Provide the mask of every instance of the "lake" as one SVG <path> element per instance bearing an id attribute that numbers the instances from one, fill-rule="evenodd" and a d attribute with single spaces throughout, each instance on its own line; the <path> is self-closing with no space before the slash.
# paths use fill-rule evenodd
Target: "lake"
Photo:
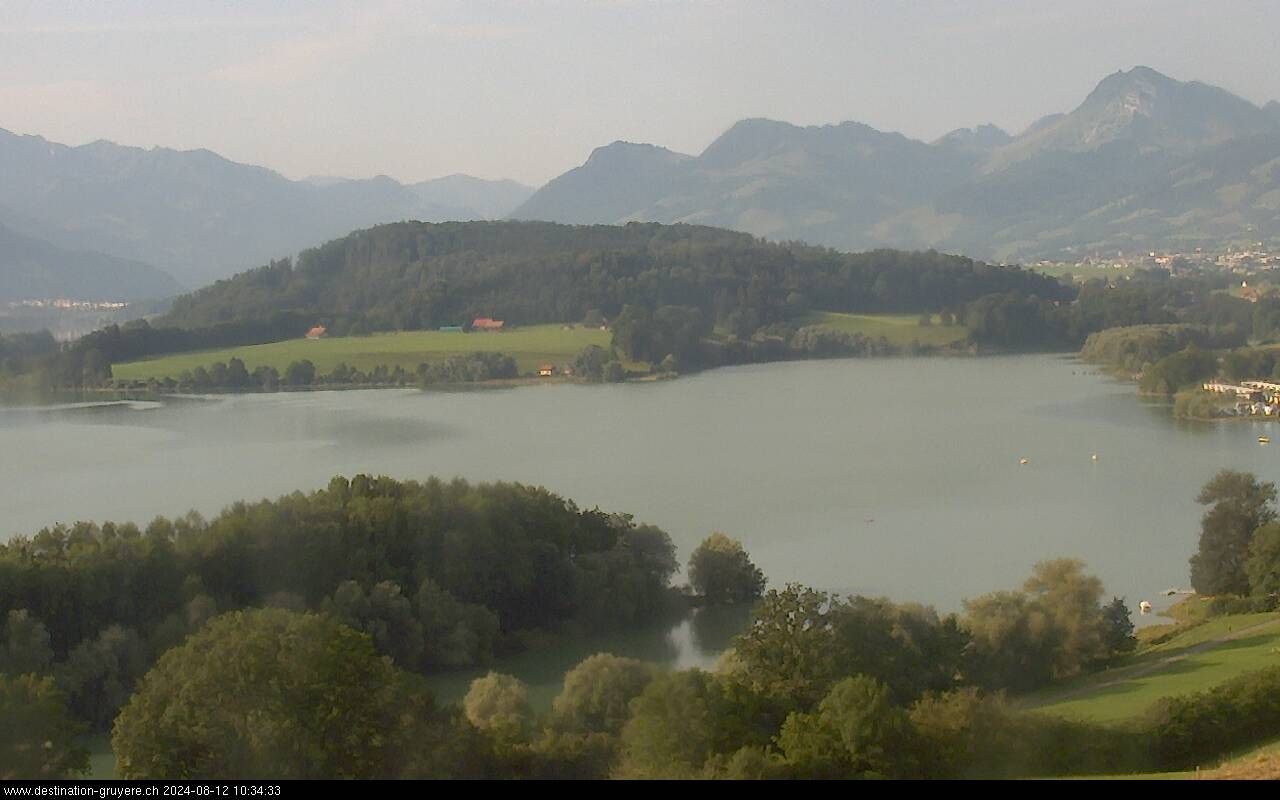
<path id="1" fill-rule="evenodd" d="M 684 561 L 698 541 L 716 529 L 741 540 L 775 587 L 794 580 L 837 592 L 882 595 L 958 610 L 964 597 L 1019 585 L 1037 560 L 1059 556 L 1081 557 L 1114 594 L 1160 604 L 1162 589 L 1185 586 L 1202 510 L 1193 500 L 1200 486 L 1221 467 L 1249 470 L 1280 482 L 1280 444 L 1262 447 L 1255 440 L 1267 423 L 1184 424 L 1171 419 L 1166 408 L 1139 400 L 1132 385 L 1115 382 L 1066 357 L 1035 355 L 979 358 L 871 359 L 770 364 L 716 370 L 661 383 L 587 386 L 556 384 L 461 392 L 382 390 L 243 395 L 55 408 L 0 409 L 0 538 L 78 519 L 146 521 L 157 514 L 214 513 L 229 502 L 323 487 L 333 474 L 381 473 L 404 479 L 451 476 L 541 484 L 584 506 L 626 512 L 669 531 Z M 708 664 L 723 645 L 723 625 L 703 622 L 583 644 L 587 647 L 622 650 L 679 665 Z M 562 657 L 519 667 L 525 674 L 555 673 Z"/>

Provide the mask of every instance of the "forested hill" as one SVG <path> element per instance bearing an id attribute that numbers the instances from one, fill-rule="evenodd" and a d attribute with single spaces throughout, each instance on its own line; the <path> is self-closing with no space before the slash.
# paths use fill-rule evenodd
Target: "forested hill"
<path id="1" fill-rule="evenodd" d="M 178 300 L 160 324 L 194 329 L 226 323 L 259 322 L 282 316 L 332 326 L 333 332 L 420 329 L 463 324 L 479 316 L 491 316 L 515 324 L 578 321 L 591 309 L 611 318 L 629 305 L 652 311 L 664 306 L 696 307 L 705 320 L 745 335 L 807 307 L 834 311 L 915 312 L 957 308 L 986 295 L 1016 291 L 1048 300 L 1070 297 L 1071 291 L 1045 276 L 1015 268 L 998 267 L 934 252 L 877 251 L 855 255 L 802 245 L 769 243 L 746 234 L 699 226 L 632 223 L 624 226 L 570 226 L 548 222 L 497 222 L 395 223 L 359 231 L 300 254 L 296 262 L 280 261 L 215 284 Z"/>

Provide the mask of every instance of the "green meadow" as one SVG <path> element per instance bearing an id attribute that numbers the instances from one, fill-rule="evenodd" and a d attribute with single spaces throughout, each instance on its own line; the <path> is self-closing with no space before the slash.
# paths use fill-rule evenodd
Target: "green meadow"
<path id="1" fill-rule="evenodd" d="M 1211 620 L 1143 650 L 1120 665 L 1072 683 L 1062 684 L 1022 699 L 1020 705 L 1037 711 L 1099 722 L 1119 722 L 1139 715 L 1159 699 L 1205 690 L 1245 673 L 1280 664 L 1280 624 L 1270 624 L 1254 632 L 1241 632 L 1254 626 L 1280 621 L 1280 613 L 1230 615 Z M 1239 638 L 1213 643 L 1215 639 L 1238 634 Z"/>
<path id="2" fill-rule="evenodd" d="M 238 357 L 250 372 L 260 366 L 271 366 L 283 373 L 291 362 L 309 359 L 323 375 L 341 362 L 365 372 L 381 365 L 392 369 L 398 365 L 411 373 L 422 363 L 439 361 L 450 355 L 477 352 L 501 352 L 516 359 L 521 374 L 534 373 L 542 363 L 565 364 L 588 345 L 610 346 L 610 331 L 578 326 L 568 329 L 558 324 L 518 328 L 496 333 L 424 331 L 415 331 L 313 340 L 300 339 L 264 344 L 183 353 L 112 365 L 112 375 L 117 380 L 139 380 L 175 378 L 185 371 Z"/>
<path id="3" fill-rule="evenodd" d="M 884 337 L 893 345 L 906 346 L 915 341 L 922 345 L 945 346 L 966 339 L 967 329 L 962 325 L 941 326 L 939 317 L 935 314 L 930 325 L 922 325 L 920 315 L 865 315 L 831 312 L 811 312 L 797 322 L 801 325 L 817 325 L 852 334 L 860 334 L 873 338 Z"/>

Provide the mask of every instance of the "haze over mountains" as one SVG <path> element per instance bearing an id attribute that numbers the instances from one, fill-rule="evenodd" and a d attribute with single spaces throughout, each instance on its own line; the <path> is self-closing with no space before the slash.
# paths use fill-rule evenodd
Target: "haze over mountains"
<path id="1" fill-rule="evenodd" d="M 183 288 L 172 276 L 147 264 L 108 256 L 101 253 L 65 250 L 42 240 L 27 236 L 0 225 L 0 303 L 15 300 L 70 297 L 77 299 L 89 298 L 112 301 L 132 301 L 173 296 Z"/>
<path id="2" fill-rule="evenodd" d="M 618 142 L 595 150 L 583 164 L 535 190 L 511 181 L 485 181 L 460 174 L 410 185 L 382 176 L 362 180 L 322 177 L 294 181 L 266 168 L 233 162 L 206 150 L 139 149 L 100 141 L 76 148 L 0 130 L 0 225 L 9 230 L 0 244 L 0 285 L 8 298 L 38 292 L 101 300 L 175 291 L 169 277 L 192 289 L 370 225 L 401 220 L 535 219 L 570 223 L 687 222 L 853 250 L 878 247 L 933 248 L 984 259 L 1022 261 L 1134 250 L 1207 247 L 1280 238 L 1280 102 L 1260 107 L 1209 84 L 1177 81 L 1144 66 L 1107 76 L 1074 110 L 1045 117 L 1015 136 L 991 125 L 959 130 L 928 143 L 854 122 L 808 128 L 762 118 L 739 121 L 695 157 L 649 144 Z M 98 270 L 104 281 L 85 280 L 85 269 Z M 111 298 L 95 295 L 116 286 Z"/>
<path id="3" fill-rule="evenodd" d="M 1207 246 L 1280 237 L 1280 102 L 1261 108 L 1222 89 L 1196 82 L 1180 82 L 1144 66 L 1107 76 L 1074 111 L 1045 117 L 1015 137 L 993 126 L 957 130 L 929 144 L 853 122 L 808 128 L 760 118 L 740 121 L 696 157 L 649 145 L 618 142 L 595 150 L 583 165 L 554 179 L 512 213 L 517 218 L 589 223 L 643 220 L 722 226 L 776 239 L 796 239 L 848 249 L 879 247 L 934 248 L 1001 260 L 1072 258 L 1098 251 Z"/>
<path id="4" fill-rule="evenodd" d="M 206 150 L 140 149 L 101 141 L 72 148 L 35 136 L 20 136 L 0 129 L 0 223 L 30 238 L 41 239 L 59 251 L 93 252 L 157 267 L 191 289 L 375 223 L 402 220 L 484 219 L 505 215 L 533 191 L 512 181 L 487 181 L 460 175 L 407 185 L 384 176 L 363 180 L 292 181 L 268 169 L 233 162 Z M 90 289 L 70 285 L 63 293 L 80 296 Z M 0 250 L 0 269 L 6 269 L 5 250 Z"/>

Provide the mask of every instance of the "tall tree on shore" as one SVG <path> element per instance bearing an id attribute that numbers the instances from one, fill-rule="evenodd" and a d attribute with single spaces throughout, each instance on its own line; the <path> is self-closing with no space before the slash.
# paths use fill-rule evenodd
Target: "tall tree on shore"
<path id="1" fill-rule="evenodd" d="M 1251 473 L 1223 469 L 1204 486 L 1197 498 L 1199 504 L 1211 506 L 1202 519 L 1198 552 L 1190 558 L 1192 586 L 1197 592 L 1208 595 L 1231 594 L 1243 595 L 1249 593 L 1249 581 L 1245 566 L 1251 540 L 1256 530 L 1276 519 L 1275 503 L 1277 495 L 1275 483 L 1261 482 Z"/>

